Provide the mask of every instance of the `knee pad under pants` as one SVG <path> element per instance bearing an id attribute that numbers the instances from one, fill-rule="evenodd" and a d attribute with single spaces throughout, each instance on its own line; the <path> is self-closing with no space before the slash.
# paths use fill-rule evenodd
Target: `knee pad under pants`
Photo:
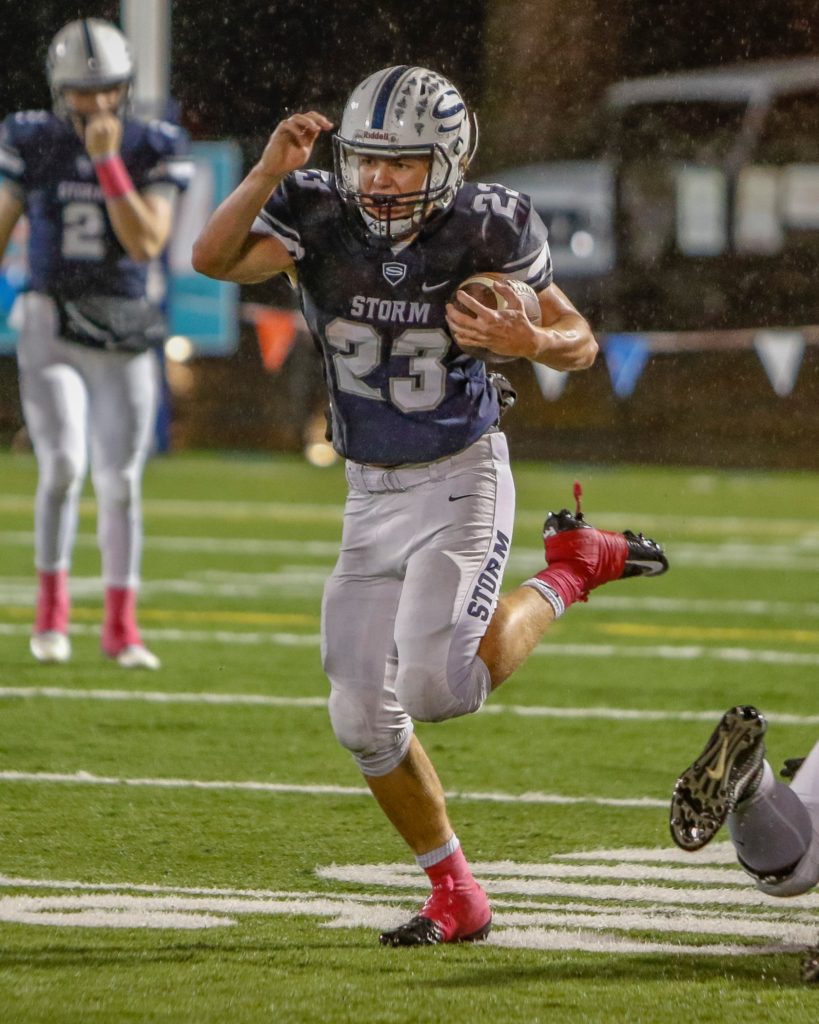
<path id="1" fill-rule="evenodd" d="M 413 730 L 410 718 L 396 700 L 394 688 L 396 665 L 393 635 L 394 609 L 401 589 L 397 581 L 375 580 L 366 586 L 359 580 L 333 575 L 326 584 L 322 607 L 322 663 L 332 688 L 329 704 L 331 724 L 339 743 L 351 752 L 361 771 L 367 775 L 383 775 L 397 767 L 406 756 Z"/>
<path id="2" fill-rule="evenodd" d="M 124 468 L 114 467 L 92 471 L 95 494 L 100 505 L 111 505 L 128 506 L 133 505 L 140 497 L 140 474 L 136 466 L 132 465 Z"/>
<path id="3" fill-rule="evenodd" d="M 334 689 L 331 695 L 329 705 L 330 718 L 336 737 L 341 745 L 349 750 L 363 774 L 371 776 L 382 776 L 395 769 L 406 757 L 413 732 L 412 721 L 393 700 L 391 708 L 366 707 L 340 690 Z"/>

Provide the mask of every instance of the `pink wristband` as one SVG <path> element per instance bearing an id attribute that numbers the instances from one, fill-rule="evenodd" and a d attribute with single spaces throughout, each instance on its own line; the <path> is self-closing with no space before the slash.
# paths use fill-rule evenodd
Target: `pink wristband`
<path id="1" fill-rule="evenodd" d="M 119 155 L 115 154 L 93 162 L 97 177 L 105 197 L 109 199 L 115 199 L 134 191 L 134 185 L 128 171 Z"/>

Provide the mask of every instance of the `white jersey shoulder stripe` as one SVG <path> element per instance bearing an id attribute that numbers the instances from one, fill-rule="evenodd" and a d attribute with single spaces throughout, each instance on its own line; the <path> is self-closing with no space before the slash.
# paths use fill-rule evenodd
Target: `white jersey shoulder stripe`
<path id="1" fill-rule="evenodd" d="M 196 168 L 192 160 L 185 159 L 175 159 L 171 158 L 160 162 L 148 173 L 149 182 L 161 178 L 168 178 L 181 187 L 186 187 L 192 179 Z"/>
<path id="2" fill-rule="evenodd" d="M 551 273 L 552 265 L 548 243 L 544 243 L 539 249 L 523 258 L 504 265 L 503 271 L 526 281 L 531 284 L 535 281 L 547 278 Z"/>
<path id="3" fill-rule="evenodd" d="M 25 162 L 16 151 L 4 146 L 0 146 L 0 173 L 6 173 L 16 177 L 21 175 L 25 168 Z"/>
<path id="4" fill-rule="evenodd" d="M 282 243 L 294 260 L 299 260 L 303 258 L 305 251 L 302 245 L 298 233 L 272 216 L 263 209 L 256 218 L 251 227 L 251 232 L 275 237 Z"/>

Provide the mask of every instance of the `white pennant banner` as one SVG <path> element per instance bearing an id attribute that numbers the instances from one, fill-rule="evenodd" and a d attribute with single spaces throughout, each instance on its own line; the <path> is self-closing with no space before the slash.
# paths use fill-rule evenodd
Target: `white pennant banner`
<path id="1" fill-rule="evenodd" d="M 544 398 L 550 401 L 557 400 L 563 392 L 568 375 L 567 371 L 560 371 L 538 363 L 532 363 L 533 368 L 539 387 Z"/>
<path id="2" fill-rule="evenodd" d="M 754 338 L 754 347 L 772 386 L 776 394 L 781 397 L 790 395 L 795 385 L 799 372 L 805 348 L 805 342 L 801 333 L 794 331 L 783 331 L 770 330 L 758 332 Z"/>

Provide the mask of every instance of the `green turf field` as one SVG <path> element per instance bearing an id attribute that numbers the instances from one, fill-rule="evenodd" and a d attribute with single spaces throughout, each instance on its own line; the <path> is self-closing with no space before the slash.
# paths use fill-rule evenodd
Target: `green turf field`
<path id="1" fill-rule="evenodd" d="M 1 455 L 0 472 L 0 1015 L 1 1024 L 123 1022 L 398 1024 L 453 1022 L 774 1022 L 812 1024 L 819 1018 L 819 991 L 799 983 L 800 950 L 819 935 L 819 893 L 779 902 L 761 897 L 736 868 L 729 847 L 717 842 L 693 858 L 676 852 L 667 834 L 667 801 L 673 781 L 702 745 L 720 713 L 734 703 L 755 703 L 771 714 L 770 760 L 807 753 L 819 732 L 819 478 L 811 475 L 518 465 L 519 516 L 507 584 L 517 583 L 543 564 L 539 534 L 545 509 L 569 503 L 576 475 L 584 482 L 586 516 L 597 526 L 641 529 L 665 542 L 674 569 L 664 578 L 613 583 L 567 614 L 522 669 L 476 717 L 418 729 L 451 796 L 450 811 L 466 852 L 495 902 L 495 929 L 486 945 L 388 951 L 377 944 L 377 930 L 407 915 L 423 897 L 426 879 L 381 816 L 328 724 L 318 646 L 320 594 L 338 542 L 344 485 L 341 469 L 315 470 L 295 458 L 175 456 L 153 461 L 146 474 L 143 632 L 164 665 L 159 673 L 130 673 L 104 662 L 97 647 L 101 592 L 92 500 L 84 502 L 74 569 L 73 661 L 67 666 L 38 666 L 30 657 L 33 458 Z"/>

